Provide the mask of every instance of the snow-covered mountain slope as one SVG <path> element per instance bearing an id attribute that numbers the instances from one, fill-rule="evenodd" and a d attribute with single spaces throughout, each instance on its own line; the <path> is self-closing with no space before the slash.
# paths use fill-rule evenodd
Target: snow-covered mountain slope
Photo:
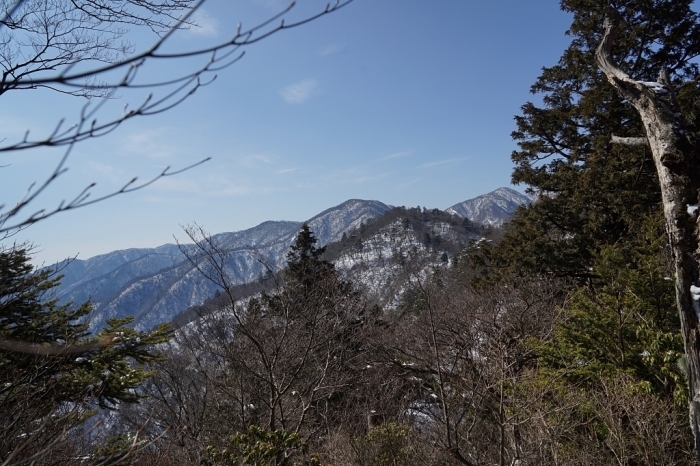
<path id="1" fill-rule="evenodd" d="M 115 251 L 85 260 L 75 259 L 63 265 L 59 265 L 60 271 L 63 277 L 58 293 L 61 300 L 81 303 L 91 299 L 96 302 L 101 302 L 118 289 L 137 277 L 151 274 L 175 265 L 183 260 L 182 253 L 175 244 L 167 244 L 154 248 L 132 249 Z"/>
<path id="2" fill-rule="evenodd" d="M 200 304 L 215 293 L 216 286 L 204 278 L 185 257 L 176 245 L 165 245 L 157 248 L 117 251 L 83 261 L 76 260 L 67 265 L 62 272 L 66 276 L 56 295 L 63 301 L 82 302 L 91 298 L 94 304 L 94 310 L 91 316 L 91 327 L 96 328 L 102 327 L 107 319 L 134 316 L 137 329 L 148 329 L 159 323 L 169 321 L 175 315 L 190 306 Z M 285 255 L 303 222 L 269 221 L 247 230 L 229 233 L 222 233 L 212 236 L 217 246 L 227 251 L 226 270 L 233 285 L 254 281 L 265 270 L 263 263 L 275 270 L 281 269 L 285 263 Z M 309 225 L 321 244 L 341 238 L 344 232 L 349 231 L 371 218 L 381 215 L 391 207 L 376 201 L 351 200 L 325 211 L 309 220 Z"/>
<path id="3" fill-rule="evenodd" d="M 491 192 L 466 201 L 461 202 L 446 209 L 447 212 L 455 214 L 480 224 L 497 227 L 501 226 L 512 214 L 520 205 L 528 205 L 532 202 L 531 198 L 512 189 L 503 187 Z"/>
<path id="4" fill-rule="evenodd" d="M 430 210 L 399 207 L 387 211 L 384 215 L 365 220 L 356 228 L 341 236 L 341 240 L 329 244 L 322 258 L 334 263 L 337 272 L 357 289 L 362 290 L 370 305 L 377 304 L 387 310 L 398 307 L 405 292 L 432 274 L 433 270 L 448 266 L 469 242 L 479 238 L 472 225 L 466 225 L 462 218 L 437 209 Z M 176 317 L 175 324 L 177 328 L 189 325 L 204 315 L 218 312 L 228 302 L 225 297 L 208 299 L 202 306 L 194 306 Z M 242 308 L 251 297 L 258 296 L 261 291 L 276 292 L 275 281 L 262 280 L 246 286 L 234 287 L 233 292 Z"/>
<path id="5" fill-rule="evenodd" d="M 464 227 L 463 223 L 460 219 L 442 211 L 424 211 L 420 214 L 416 214 L 416 209 L 396 208 L 381 217 L 372 220 L 361 228 L 350 233 L 344 242 L 345 247 L 337 243 L 332 245 L 332 260 L 338 270 L 356 286 L 364 290 L 370 300 L 388 308 L 395 307 L 406 289 L 418 279 L 422 280 L 427 277 L 433 268 L 446 266 L 476 235 Z"/>
<path id="6" fill-rule="evenodd" d="M 317 215 L 307 221 L 321 244 L 338 243 L 332 261 L 351 278 L 357 281 L 381 303 L 388 305 L 400 295 L 409 264 L 413 274 L 423 274 L 426 267 L 438 266 L 476 231 L 449 214 L 455 214 L 486 225 L 500 226 L 519 205 L 530 203 L 529 197 L 507 188 L 500 188 L 488 194 L 457 204 L 446 211 L 393 208 L 377 201 L 350 200 Z M 81 303 L 89 299 L 95 304 L 90 324 L 94 328 L 102 327 L 107 319 L 134 316 L 136 328 L 147 329 L 166 321 L 189 307 L 200 305 L 217 291 L 217 287 L 201 275 L 173 243 L 154 248 L 132 249 L 112 252 L 85 260 L 74 260 L 62 269 L 63 281 L 56 294 L 60 300 Z M 277 270 L 284 268 L 286 253 L 303 222 L 269 221 L 247 230 L 216 234 L 213 238 L 218 247 L 227 251 L 225 267 L 231 285 L 250 283 L 263 275 L 267 267 Z"/>
<path id="7" fill-rule="evenodd" d="M 388 211 L 391 207 L 378 201 L 368 201 L 352 199 L 319 214 L 308 221 L 309 226 L 314 233 L 320 244 L 324 245 L 341 239 L 343 234 L 354 229 L 359 228 L 361 224 L 369 219 L 377 217 Z"/>

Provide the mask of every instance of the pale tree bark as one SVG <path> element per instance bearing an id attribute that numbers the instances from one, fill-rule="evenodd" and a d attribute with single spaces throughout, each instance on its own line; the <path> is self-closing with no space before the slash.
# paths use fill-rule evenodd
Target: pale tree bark
<path id="1" fill-rule="evenodd" d="M 688 207 L 698 204 L 698 189 L 700 185 L 700 172 L 698 160 L 698 145 L 691 131 L 687 130 L 667 74 L 662 71 L 657 82 L 635 81 L 613 63 L 611 50 L 618 28 L 618 12 L 612 9 L 606 18 L 604 34 L 596 53 L 596 58 L 600 68 L 622 97 L 630 102 L 639 113 L 646 133 L 646 142 L 651 149 L 660 184 L 666 228 L 675 264 L 676 297 L 685 349 L 689 389 L 689 411 L 696 455 L 700 458 L 700 338 L 698 326 L 700 291 L 698 284 L 699 235 L 697 210 Z"/>
<path id="2" fill-rule="evenodd" d="M 611 137 L 611 142 L 617 144 L 621 144 L 633 146 L 637 146 L 648 145 L 648 141 L 646 137 L 621 137 L 613 135 Z"/>

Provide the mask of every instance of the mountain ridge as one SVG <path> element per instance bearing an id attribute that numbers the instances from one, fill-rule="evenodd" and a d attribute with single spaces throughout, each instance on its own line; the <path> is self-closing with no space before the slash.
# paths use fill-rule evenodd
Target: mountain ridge
<path id="1" fill-rule="evenodd" d="M 446 209 L 447 212 L 455 214 L 480 224 L 494 227 L 498 227 L 502 226 L 504 222 L 508 220 L 514 211 L 521 205 L 528 205 L 532 203 L 531 198 L 513 189 L 505 187 L 501 187 L 491 192 L 456 204 Z"/>
<path id="2" fill-rule="evenodd" d="M 152 248 L 133 248 L 115 251 L 83 260 L 76 259 L 62 266 L 63 281 L 55 294 L 63 302 L 71 301 L 80 303 L 90 300 L 94 303 L 90 326 L 95 329 L 104 325 L 107 319 L 133 315 L 135 328 L 147 329 L 161 322 L 171 320 L 174 315 L 194 305 L 199 305 L 216 292 L 216 286 L 205 279 L 182 253 L 182 249 L 194 251 L 194 244 L 167 244 Z M 227 252 L 225 267 L 233 284 L 249 283 L 263 274 L 268 267 L 276 272 L 285 266 L 286 252 L 304 222 L 270 220 L 245 230 L 218 233 L 211 236 L 216 245 Z M 310 218 L 307 222 L 318 240 L 320 246 L 340 241 L 344 233 L 359 229 L 364 223 L 389 211 L 393 207 L 375 200 L 350 199 Z M 469 214 L 475 216 L 469 220 L 494 226 L 500 225 L 524 200 L 518 197 L 523 195 L 507 188 L 500 188 L 490 193 L 452 206 L 445 212 L 462 216 Z"/>
<path id="3" fill-rule="evenodd" d="M 84 260 L 75 260 L 65 265 L 61 271 L 68 279 L 57 289 L 57 297 L 63 301 L 83 302 L 89 299 L 95 304 L 90 319 L 92 328 L 100 328 L 108 318 L 118 318 L 133 314 L 135 318 L 134 325 L 140 329 L 145 329 L 163 321 L 168 321 L 178 312 L 188 307 L 202 302 L 216 291 L 215 285 L 205 280 L 182 253 L 180 248 L 191 249 L 192 244 L 170 245 L 153 248 L 136 248 L 116 251 Z M 285 253 L 304 222 L 284 221 L 266 221 L 252 228 L 235 232 L 225 232 L 212 235 L 212 241 L 227 252 L 226 268 L 234 285 L 253 281 L 268 267 L 278 270 L 284 266 Z M 347 231 L 358 226 L 364 221 L 382 214 L 391 207 L 377 201 L 365 201 L 353 199 L 326 210 L 307 221 L 322 245 L 337 240 Z"/>

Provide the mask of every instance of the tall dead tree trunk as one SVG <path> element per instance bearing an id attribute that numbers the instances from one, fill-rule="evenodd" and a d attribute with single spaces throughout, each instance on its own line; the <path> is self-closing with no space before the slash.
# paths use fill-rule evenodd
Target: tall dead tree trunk
<path id="1" fill-rule="evenodd" d="M 689 411 L 696 455 L 700 458 L 700 332 L 698 326 L 700 314 L 700 291 L 698 280 L 699 247 L 700 243 L 698 211 L 688 207 L 698 204 L 698 189 L 700 185 L 700 169 L 698 144 L 692 132 L 687 130 L 667 74 L 663 71 L 656 82 L 635 81 L 613 63 L 611 49 L 618 30 L 619 13 L 612 9 L 605 20 L 604 34 L 596 53 L 596 59 L 600 68 L 622 97 L 630 102 L 639 113 L 646 132 L 646 142 L 651 149 L 661 189 L 666 228 L 675 264 L 675 281 L 676 297 L 685 349 L 689 389 Z M 627 143 L 621 137 L 612 142 Z"/>

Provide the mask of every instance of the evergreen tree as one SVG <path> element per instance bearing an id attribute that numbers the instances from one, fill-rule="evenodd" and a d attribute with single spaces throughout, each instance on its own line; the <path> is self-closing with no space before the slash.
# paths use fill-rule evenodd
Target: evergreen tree
<path id="1" fill-rule="evenodd" d="M 662 229 L 661 195 L 656 170 L 649 147 L 612 144 L 612 136 L 639 137 L 645 134 L 637 111 L 620 97 L 597 66 L 595 57 L 609 3 L 595 0 L 561 0 L 561 8 L 574 16 L 569 32 L 573 40 L 556 65 L 545 69 L 530 90 L 542 98 L 542 104 L 526 103 L 512 135 L 520 147 L 511 155 L 514 162 L 513 183 L 524 183 L 539 199 L 529 207 L 519 209 L 497 245 L 475 244 L 467 256 L 477 267 L 476 276 L 491 284 L 509 278 L 510 274 L 573 277 L 569 300 L 552 335 L 530 343 L 540 346 L 532 366 L 542 384 L 523 390 L 542 391 L 543 413 L 561 413 L 559 421 L 549 414 L 548 426 L 559 425 L 565 434 L 553 437 L 553 444 L 573 448 L 578 458 L 585 447 L 600 454 L 597 461 L 629 464 L 688 463 L 689 430 L 675 429 L 652 459 L 640 459 L 645 442 L 641 440 L 639 428 L 650 430 L 648 412 L 666 413 L 673 422 L 685 418 L 681 404 L 687 393 L 678 317 L 673 305 L 673 272 L 669 272 L 667 240 Z M 622 27 L 614 48 L 614 61 L 635 80 L 654 81 L 663 67 L 668 69 L 684 115 L 695 132 L 700 106 L 697 83 L 698 67 L 694 59 L 700 52 L 700 26 L 690 0 L 626 0 L 610 5 L 620 11 Z M 622 461 L 612 445 L 619 440 L 635 459 Z M 637 409 L 642 400 L 649 409 Z"/>
<path id="2" fill-rule="evenodd" d="M 529 208 L 518 211 L 498 250 L 498 265 L 517 265 L 520 271 L 546 272 L 587 278 L 596 251 L 603 245 L 624 242 L 640 229 L 640 220 L 659 212 L 660 194 L 657 177 L 649 150 L 643 146 L 634 147 L 611 144 L 611 136 L 640 136 L 644 132 L 636 111 L 621 99 L 597 67 L 594 56 L 600 38 L 607 3 L 594 0 L 563 0 L 560 8 L 575 15 L 568 33 L 574 38 L 555 66 L 545 68 L 530 90 L 543 98 L 541 107 L 529 101 L 522 108 L 522 115 L 516 116 L 517 130 L 512 133 L 520 148 L 511 155 L 514 162 L 513 182 L 527 184 L 529 192 L 539 193 L 539 200 Z M 618 39 L 617 62 L 634 79 L 646 81 L 655 79 L 662 67 L 669 69 L 675 85 L 681 89 L 679 100 L 689 118 L 696 120 L 700 106 L 694 81 L 699 68 L 693 59 L 700 51 L 700 26 L 690 0 L 626 0 L 615 5 L 622 13 L 625 33 Z"/>
<path id="3" fill-rule="evenodd" d="M 324 274 L 332 273 L 333 269 L 333 265 L 326 261 L 319 259 L 325 251 L 325 247 L 316 248 L 317 239 L 306 223 L 304 223 L 294 242 L 290 247 L 287 257 L 287 271 L 285 277 L 295 285 L 300 285 L 306 289 L 312 288 L 315 282 L 321 279 Z"/>
<path id="4" fill-rule="evenodd" d="M 666 239 L 658 221 L 648 223 L 647 228 L 634 243 L 634 247 L 605 246 L 595 255 L 592 273 L 597 277 L 589 287 L 581 287 L 572 293 L 551 336 L 543 340 L 531 339 L 528 343 L 538 355 L 533 378 L 518 389 L 523 395 L 539 393 L 538 409 L 552 432 L 559 432 L 551 440 L 559 451 L 560 458 L 571 454 L 571 461 L 588 454 L 587 463 L 614 464 L 693 464 L 691 431 L 687 427 L 687 405 L 688 393 L 683 345 L 667 260 L 659 254 L 659 249 L 666 249 Z"/>
<path id="5" fill-rule="evenodd" d="M 164 325 L 149 333 L 138 332 L 126 326 L 132 319 L 115 319 L 108 321 L 108 327 L 94 336 L 90 336 L 86 319 L 92 308 L 89 302 L 75 308 L 72 303 L 60 304 L 50 293 L 59 283 L 61 277 L 51 270 L 34 271 L 27 247 L 17 246 L 0 250 L 0 393 L 0 462 L 9 461 L 16 465 L 29 457 L 40 465 L 37 455 L 44 454 L 56 458 L 58 447 L 66 447 L 65 436 L 68 431 L 90 417 L 98 407 L 111 408 L 122 402 L 137 402 L 140 398 L 138 387 L 150 374 L 142 365 L 159 358 L 150 346 L 166 341 L 170 335 L 169 327 Z"/>
<path id="6" fill-rule="evenodd" d="M 665 247 L 665 236 L 658 222 L 647 222 L 645 230 L 638 235 L 646 240 L 637 239 L 633 248 L 605 246 L 596 257 L 593 271 L 598 278 L 590 287 L 582 287 L 573 293 L 564 309 L 564 318 L 558 325 L 553 337 L 539 349 L 541 369 L 557 371 L 556 378 L 563 378 L 581 386 L 593 387 L 602 378 L 612 379 L 624 376 L 639 388 L 673 400 L 679 408 L 684 406 L 687 399 L 687 390 L 683 367 L 683 343 L 679 331 L 679 321 L 668 264 L 658 252 Z"/>
<path id="7" fill-rule="evenodd" d="M 684 342 L 689 393 L 689 417 L 694 439 L 694 449 L 700 461 L 700 405 L 696 402 L 700 397 L 700 345 L 697 338 L 698 316 L 696 286 L 699 282 L 698 271 L 699 266 L 697 249 L 700 242 L 697 215 L 688 213 L 689 204 L 697 204 L 700 191 L 700 146 L 698 142 L 698 122 L 679 103 L 676 90 L 677 85 L 689 84 L 685 87 L 698 101 L 697 76 L 694 83 L 674 82 L 664 68 L 655 82 L 639 81 L 617 66 L 613 51 L 621 26 L 619 11 L 610 7 L 604 26 L 605 30 L 596 53 L 596 61 L 611 85 L 637 111 L 644 126 L 644 135 L 635 142 L 648 145 L 651 151 L 661 190 L 665 224 L 672 255 L 677 308 L 679 313 L 681 334 Z M 618 137 L 617 142 L 633 143 L 634 137 L 621 141 Z"/>
<path id="8" fill-rule="evenodd" d="M 221 324 L 206 324 L 218 330 L 212 334 L 211 351 L 220 352 L 226 357 L 225 374 L 226 386 L 226 393 L 219 396 L 245 408 L 231 414 L 227 421 L 234 431 L 241 431 L 254 424 L 270 432 L 280 429 L 309 436 L 340 426 L 353 415 L 352 426 L 358 423 L 357 415 L 347 408 L 359 394 L 357 388 L 366 374 L 361 371 L 367 365 L 363 348 L 369 326 L 366 321 L 368 312 L 363 295 L 336 272 L 333 264 L 321 258 L 326 248 L 317 246 L 318 240 L 305 223 L 287 253 L 287 265 L 281 285 L 273 294 L 265 292 L 247 302 L 244 313 L 231 306 L 233 316 L 224 312 L 210 319 L 214 322 L 221 318 Z M 236 335 L 231 338 L 231 326 Z M 365 412 L 358 415 L 364 421 Z"/>
<path id="9" fill-rule="evenodd" d="M 230 437 L 230 448 L 218 449 L 211 447 L 207 448 L 207 457 L 201 462 L 205 466 L 320 466 L 321 464 L 317 457 L 308 453 L 309 446 L 302 439 L 300 434 L 287 431 L 280 429 L 270 432 L 255 426 L 250 426 L 246 433 L 238 432 Z"/>

